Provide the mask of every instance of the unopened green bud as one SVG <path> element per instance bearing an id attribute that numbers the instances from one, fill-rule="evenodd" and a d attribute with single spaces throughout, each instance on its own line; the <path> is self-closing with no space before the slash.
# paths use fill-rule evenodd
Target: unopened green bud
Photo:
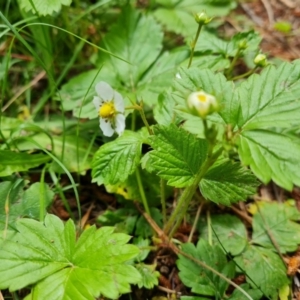
<path id="1" fill-rule="evenodd" d="M 244 50 L 248 47 L 247 41 L 245 40 L 241 40 L 243 41 L 240 41 L 238 45 L 239 49 Z"/>
<path id="2" fill-rule="evenodd" d="M 195 19 L 198 24 L 204 25 L 209 23 L 212 19 L 213 18 L 209 18 L 205 12 L 200 12 L 202 13 L 198 13 L 195 15 Z"/>
<path id="3" fill-rule="evenodd" d="M 191 93 L 188 97 L 187 102 L 187 104 L 190 110 L 194 115 L 198 115 L 202 118 L 206 118 L 206 116 L 218 110 L 218 105 L 217 101 L 215 97 L 209 94 L 208 94 L 201 90 L 201 91 Z"/>
<path id="4" fill-rule="evenodd" d="M 268 64 L 267 60 L 266 55 L 262 54 L 258 54 L 255 58 L 254 61 L 255 65 L 260 67 L 264 67 Z"/>

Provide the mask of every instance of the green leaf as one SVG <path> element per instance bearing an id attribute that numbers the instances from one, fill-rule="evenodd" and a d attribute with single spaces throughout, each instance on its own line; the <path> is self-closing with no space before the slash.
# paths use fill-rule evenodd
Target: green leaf
<path id="1" fill-rule="evenodd" d="M 43 149 L 51 150 L 53 154 L 57 157 L 70 172 L 74 172 L 83 173 L 87 170 L 91 168 L 91 160 L 93 155 L 96 151 L 96 147 L 90 147 L 90 143 L 85 139 L 82 138 L 75 135 L 55 136 L 52 136 L 52 140 L 54 148 L 52 150 L 52 146 L 50 138 L 46 134 L 41 133 L 33 135 L 30 140 L 23 139 L 20 141 L 16 141 L 15 143 L 20 150 Z M 54 171 L 59 172 L 65 172 L 56 162 L 53 162 L 51 167 Z M 33 143 L 31 140 L 35 141 L 37 144 Z M 87 150 L 90 148 L 89 153 Z"/>
<path id="2" fill-rule="evenodd" d="M 15 152 L 7 150 L 0 150 L 0 176 L 8 176 L 16 172 L 25 171 L 38 166 L 49 161 L 50 157 L 46 155 L 42 154 L 31 154 L 20 152 Z"/>
<path id="3" fill-rule="evenodd" d="M 288 190 L 292 190 L 293 184 L 300 185 L 300 169 L 297 167 L 300 163 L 299 159 L 300 147 L 300 139 L 297 137 L 292 137 L 282 134 L 270 131 L 271 130 L 251 130 L 242 132 L 237 139 L 238 150 L 242 163 L 250 166 L 254 174 L 264 183 L 268 183 L 271 179 L 281 186 Z"/>
<path id="4" fill-rule="evenodd" d="M 217 54 L 221 54 L 224 57 L 234 57 L 238 51 L 240 43 L 245 43 L 247 48 L 243 50 L 241 54 L 243 55 L 248 52 L 253 51 L 258 52 L 259 48 L 259 45 L 261 41 L 261 36 L 255 31 L 252 30 L 247 32 L 240 32 L 236 34 L 228 41 L 219 38 L 214 34 L 204 30 L 201 34 L 201 38 L 197 42 L 195 47 L 195 51 L 206 52 Z"/>
<path id="5" fill-rule="evenodd" d="M 200 189 L 202 193 L 205 198 L 217 203 L 225 205 L 230 205 L 235 202 L 246 200 L 248 196 L 252 195 L 255 193 L 259 183 L 256 179 L 254 175 L 247 169 L 241 166 L 240 163 L 234 162 L 224 159 L 220 160 L 212 166 L 201 181 L 200 184 Z"/>
<path id="6" fill-rule="evenodd" d="M 181 0 L 177 1 L 173 0 L 169 1 L 160 0 L 156 0 L 156 4 L 160 4 L 164 7 L 160 7 L 154 11 L 154 15 L 156 19 L 164 25 L 168 31 L 172 31 L 185 37 L 190 37 L 196 34 L 197 28 L 197 24 L 195 20 L 193 15 L 198 12 L 204 11 L 210 16 L 224 16 L 228 14 L 230 10 L 236 8 L 236 3 L 233 1 L 216 1 L 206 0 L 202 1 L 192 0 Z"/>
<path id="7" fill-rule="evenodd" d="M 263 203 L 259 207 L 258 212 L 254 215 L 253 222 L 253 243 L 258 244 L 266 248 L 270 248 L 274 250 L 274 246 L 271 240 L 267 231 L 268 230 L 272 236 L 279 248 L 281 253 L 292 252 L 296 251 L 300 242 L 300 225 L 295 222 L 300 221 L 300 214 L 296 207 L 290 207 L 286 205 L 277 203 Z"/>
<path id="8" fill-rule="evenodd" d="M 128 176 L 134 172 L 140 161 L 141 153 L 141 148 L 143 141 L 141 134 L 129 131 L 125 131 L 123 135 L 115 140 L 104 145 L 97 151 L 94 157 L 92 164 L 92 171 L 93 181 L 99 184 L 112 185 L 123 183 L 128 177 Z"/>
<path id="9" fill-rule="evenodd" d="M 118 73 L 120 81 L 124 83 L 128 87 L 132 87 L 132 83 L 136 85 L 144 72 L 148 69 L 158 56 L 162 48 L 163 31 L 162 32 L 159 24 L 150 16 L 143 15 L 129 6 L 124 7 L 120 16 L 116 24 L 112 26 L 110 32 L 104 37 L 103 42 L 104 45 L 107 50 L 127 61 L 128 62 L 122 61 L 113 57 L 107 57 L 113 65 L 114 71 Z"/>
<path id="10" fill-rule="evenodd" d="M 159 272 L 155 270 L 156 266 L 157 265 L 147 265 L 142 263 L 137 265 L 136 266 L 137 270 L 140 272 L 142 279 L 138 284 L 138 287 L 141 288 L 143 287 L 147 289 L 153 289 L 155 285 L 156 287 L 158 284 L 158 279 L 160 275 L 160 273 Z"/>
<path id="11" fill-rule="evenodd" d="M 258 289 L 251 289 L 249 285 L 250 284 L 241 284 L 240 287 L 250 295 L 253 300 L 258 300 L 262 299 L 263 293 Z M 244 294 L 242 294 L 240 290 L 236 289 L 235 289 L 231 296 L 227 299 L 230 300 L 240 300 L 245 298 Z"/>
<path id="12" fill-rule="evenodd" d="M 255 74 L 251 76 L 245 81 L 237 87 L 236 92 L 240 104 L 238 108 L 239 112 L 237 122 L 238 126 L 244 130 L 263 128 L 277 127 L 286 128 L 295 124 L 299 124 L 298 117 L 298 113 L 300 109 L 300 60 L 297 60 L 292 63 L 282 63 L 279 67 L 269 66 L 259 75 Z"/>
<path id="13" fill-rule="evenodd" d="M 210 296 L 215 296 L 222 298 L 229 284 L 212 272 L 202 267 L 183 255 L 179 255 L 179 259 L 177 261 L 177 265 L 180 271 L 179 276 L 182 281 L 186 286 L 191 288 L 193 293 Z M 189 243 L 182 245 L 182 250 L 187 254 L 211 267 L 217 271 L 218 271 L 228 278 L 232 278 L 235 272 L 235 265 L 226 261 L 226 256 L 218 246 L 211 247 L 203 238 L 197 243 L 197 247 Z"/>
<path id="14" fill-rule="evenodd" d="M 210 120 L 214 120 L 215 122 L 220 123 L 233 124 L 237 118 L 239 106 L 240 105 L 236 96 L 235 96 L 233 91 L 234 87 L 233 83 L 226 80 L 225 76 L 221 73 L 215 74 L 209 69 L 200 70 L 194 67 L 189 69 L 185 68 L 180 68 L 179 73 L 181 78 L 176 78 L 174 85 L 174 89 L 180 94 L 181 100 L 181 105 L 186 107 L 186 100 L 191 93 L 196 91 L 203 90 L 207 93 L 214 95 L 218 101 L 220 105 L 221 109 L 218 116 L 216 113 L 210 116 Z"/>
<path id="15" fill-rule="evenodd" d="M 29 0 L 19 0 L 19 3 L 22 9 L 26 11 L 31 11 L 36 14 L 36 10 L 40 15 L 50 15 L 54 12 L 58 12 L 61 10 L 61 6 L 64 5 L 68 6 L 71 4 L 72 0 L 32 0 L 33 3 L 35 7 L 35 10 Z"/>
<path id="16" fill-rule="evenodd" d="M 83 232 L 77 242 L 74 223 L 70 220 L 64 225 L 60 219 L 53 215 L 47 215 L 44 224 L 33 220 L 25 219 L 17 221 L 18 232 L 14 237 L 7 239 L 1 239 L 0 256 L 0 262 L 2 267 L 0 271 L 0 289 L 9 288 L 11 292 L 33 284 L 34 288 L 28 298 L 36 300 L 41 299 L 49 300 L 54 299 L 93 299 L 102 295 L 109 298 L 117 298 L 120 293 L 130 292 L 130 283 L 136 283 L 140 281 L 140 273 L 132 266 L 125 263 L 138 254 L 138 249 L 133 245 L 126 245 L 130 237 L 124 234 L 113 233 L 114 228 L 104 227 L 98 230 L 93 226 Z"/>
<path id="17" fill-rule="evenodd" d="M 247 250 L 240 255 L 241 256 L 235 258 L 237 264 L 241 267 L 243 272 L 247 275 L 247 281 L 251 287 L 255 288 L 259 287 L 266 297 L 270 297 L 273 299 L 277 299 L 278 291 L 281 287 L 288 283 L 289 281 L 286 274 L 286 269 L 285 265 L 277 254 L 270 250 L 259 247 L 253 246 L 248 246 Z"/>
<path id="18" fill-rule="evenodd" d="M 207 151 L 207 143 L 205 140 L 199 139 L 195 136 L 174 125 L 167 126 L 169 127 L 159 126 L 154 127 L 155 135 L 150 138 L 151 145 L 154 150 L 149 153 L 150 157 L 150 163 L 154 171 L 162 178 L 168 181 L 168 184 L 172 186 L 181 187 L 189 186 L 193 181 L 195 177 L 206 157 Z"/>
<path id="19" fill-rule="evenodd" d="M 181 62 L 188 57 L 188 50 L 185 48 L 179 48 L 170 52 L 164 52 L 155 62 L 150 69 L 140 81 L 136 92 L 146 105 L 152 106 L 156 104 L 159 94 L 167 90 L 171 90 L 172 83 L 175 76 L 176 70 Z M 171 110 L 171 107 L 168 108 Z"/>
<path id="20" fill-rule="evenodd" d="M 221 249 L 225 248 L 226 254 L 229 253 L 234 256 L 239 254 L 243 251 L 246 246 L 248 242 L 247 232 L 245 226 L 240 219 L 235 216 L 224 214 L 222 215 L 213 215 L 211 218 L 211 228 L 209 229 L 212 233 L 213 241 L 213 245 L 218 245 Z M 207 223 L 201 222 L 198 226 L 199 231 L 203 237 L 207 238 L 208 234 L 208 230 Z"/>
<path id="21" fill-rule="evenodd" d="M 225 58 L 221 55 L 204 55 L 200 56 L 194 56 L 192 63 L 192 67 L 197 67 L 201 69 L 209 69 L 214 72 L 221 71 L 229 67 L 230 63 L 229 59 Z M 188 64 L 188 61 L 186 60 L 185 62 L 180 65 L 185 66 L 189 65 Z"/>

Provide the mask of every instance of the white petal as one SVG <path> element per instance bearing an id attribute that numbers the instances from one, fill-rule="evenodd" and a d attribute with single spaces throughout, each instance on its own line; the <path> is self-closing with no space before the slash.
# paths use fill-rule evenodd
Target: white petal
<path id="1" fill-rule="evenodd" d="M 120 135 L 124 132 L 125 128 L 125 116 L 122 114 L 117 114 L 116 119 L 115 117 L 115 122 L 116 126 L 115 127 L 115 131 Z"/>
<path id="2" fill-rule="evenodd" d="M 114 134 L 114 129 L 112 127 L 110 122 L 109 121 L 102 118 L 100 118 L 100 127 L 103 132 L 104 135 L 110 137 Z"/>
<path id="3" fill-rule="evenodd" d="M 94 95 L 93 101 L 94 107 L 95 105 L 96 110 L 100 110 L 99 109 L 101 103 L 101 99 L 99 97 L 95 96 Z"/>
<path id="4" fill-rule="evenodd" d="M 98 95 L 102 100 L 107 101 L 112 100 L 114 95 L 114 91 L 111 87 L 110 85 L 105 82 L 102 81 L 98 83 L 95 88 Z"/>
<path id="5" fill-rule="evenodd" d="M 122 98 L 121 94 L 116 91 L 114 91 L 114 104 L 117 111 L 118 112 L 124 113 L 125 108 L 124 103 L 123 96 Z"/>

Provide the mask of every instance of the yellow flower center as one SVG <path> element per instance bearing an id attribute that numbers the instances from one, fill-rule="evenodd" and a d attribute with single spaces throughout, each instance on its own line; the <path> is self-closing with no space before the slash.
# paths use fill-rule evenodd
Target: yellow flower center
<path id="1" fill-rule="evenodd" d="M 198 94 L 197 97 L 200 102 L 206 102 L 207 100 L 207 99 L 206 95 L 200 94 Z"/>
<path id="2" fill-rule="evenodd" d="M 115 116 L 116 112 L 116 110 L 113 102 L 105 102 L 100 108 L 98 113 L 101 118 L 110 118 Z"/>

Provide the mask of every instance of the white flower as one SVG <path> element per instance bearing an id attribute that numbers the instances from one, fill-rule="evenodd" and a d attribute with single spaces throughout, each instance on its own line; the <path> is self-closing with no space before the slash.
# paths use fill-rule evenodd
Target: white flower
<path id="1" fill-rule="evenodd" d="M 199 92 L 194 92 L 189 95 L 187 101 L 188 106 L 191 110 L 193 114 L 198 115 L 203 118 L 204 118 L 209 114 L 217 110 L 218 108 L 218 104 L 215 97 L 202 91 L 197 91 Z"/>
<path id="2" fill-rule="evenodd" d="M 100 119 L 100 128 L 103 132 L 104 135 L 109 137 L 113 135 L 115 132 L 121 135 L 125 128 L 125 119 L 124 110 L 125 110 L 123 98 L 118 92 L 113 90 L 110 85 L 102 81 L 97 84 L 95 88 L 98 95 L 93 97 L 93 103 L 98 112 Z"/>

